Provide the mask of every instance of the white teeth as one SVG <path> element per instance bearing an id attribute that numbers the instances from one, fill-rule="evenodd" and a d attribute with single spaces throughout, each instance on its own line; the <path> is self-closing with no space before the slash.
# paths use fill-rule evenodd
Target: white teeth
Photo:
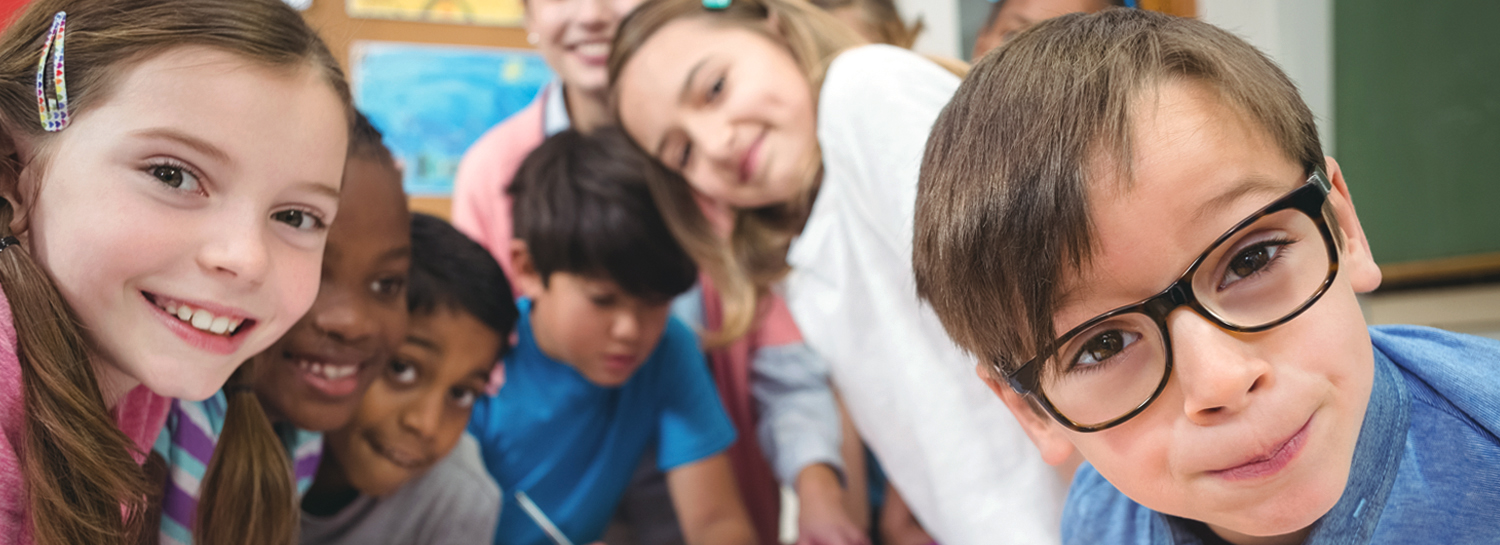
<path id="1" fill-rule="evenodd" d="M 235 333 L 244 322 L 245 318 L 235 318 L 216 316 L 207 310 L 195 309 L 186 304 L 180 304 L 176 302 L 166 302 L 157 306 L 162 310 L 197 329 L 220 335 L 227 335 Z"/>
<path id="2" fill-rule="evenodd" d="M 215 317 L 212 314 L 205 310 L 200 309 L 194 312 L 191 319 L 191 325 L 196 328 L 202 330 L 208 330 L 212 323 Z"/>
<path id="3" fill-rule="evenodd" d="M 299 360 L 295 364 L 307 373 L 318 376 L 330 381 L 343 379 L 352 376 L 358 372 L 360 365 L 338 365 L 330 363 L 313 362 L 305 360 Z"/>
<path id="4" fill-rule="evenodd" d="M 580 54 L 588 56 L 603 56 L 609 54 L 609 45 L 606 43 L 601 43 L 595 42 L 576 46 L 575 50 Z"/>

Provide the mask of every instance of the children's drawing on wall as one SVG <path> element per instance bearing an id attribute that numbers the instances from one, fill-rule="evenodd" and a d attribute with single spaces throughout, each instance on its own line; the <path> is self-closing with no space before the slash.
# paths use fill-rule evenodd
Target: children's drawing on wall
<path id="1" fill-rule="evenodd" d="M 444 23 L 453 23 L 498 26 L 521 26 L 524 10 L 521 0 L 347 0 L 346 9 L 348 16 L 358 18 L 372 18 Z"/>
<path id="2" fill-rule="evenodd" d="M 389 42 L 360 41 L 354 44 L 350 53 L 355 103 L 385 135 L 385 142 L 403 165 L 405 190 L 412 195 L 451 195 L 454 177 L 461 155 L 483 132 L 528 105 L 545 83 L 555 77 L 540 56 L 530 51 L 491 48 L 436 46 Z"/>

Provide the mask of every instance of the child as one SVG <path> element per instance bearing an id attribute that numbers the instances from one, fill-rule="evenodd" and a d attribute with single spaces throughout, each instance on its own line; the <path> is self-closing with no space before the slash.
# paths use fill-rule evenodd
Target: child
<path id="1" fill-rule="evenodd" d="M 163 397 L 202 399 L 217 391 L 240 363 L 270 345 L 312 304 L 327 225 L 338 211 L 339 174 L 348 136 L 348 91 L 336 62 L 295 10 L 275 0 L 34 0 L 0 37 L 0 157 L 5 157 L 0 182 L 0 284 L 4 289 L 0 366 L 0 533 L 7 542 L 118 544 L 141 539 L 148 503 L 155 496 L 137 463 L 156 438 L 168 406 Z"/>
<path id="2" fill-rule="evenodd" d="M 312 308 L 275 344 L 249 362 L 224 391 L 202 402 L 178 401 L 155 447 L 171 468 L 161 523 L 161 543 L 218 543 L 227 526 L 222 517 L 270 512 L 278 517 L 254 520 L 257 530 L 288 540 L 295 540 L 295 496 L 306 490 L 316 471 L 321 450 L 321 432 L 337 428 L 352 419 L 360 398 L 399 344 L 406 327 L 405 289 L 412 252 L 400 175 L 379 134 L 362 115 L 356 114 L 345 165 L 339 218 L 329 231 L 318 293 Z M 279 496 L 263 496 L 252 509 L 244 486 L 216 479 L 245 471 Z M 235 442 L 234 431 L 242 426 L 266 426 L 262 408 L 281 440 L 257 443 Z M 232 456 L 249 451 L 264 463 L 247 471 L 229 465 Z"/>
<path id="3" fill-rule="evenodd" d="M 573 542 L 597 541 L 645 449 L 655 446 L 687 544 L 750 544 L 755 540 L 723 451 L 734 441 L 735 434 L 715 394 L 695 336 L 682 323 L 669 319 L 670 300 L 693 285 L 697 272 L 691 260 L 675 244 L 655 210 L 643 177 L 669 175 L 635 152 L 617 131 L 607 130 L 589 138 L 570 130 L 546 140 L 523 164 L 510 191 L 516 200 L 512 260 L 523 299 L 516 348 L 506 359 L 506 384 L 495 397 L 479 401 L 470 426 L 481 446 L 487 468 L 504 491 L 526 493 Z M 551 542 L 534 520 L 507 495 L 495 536 L 496 544 L 535 545 Z"/>
<path id="4" fill-rule="evenodd" d="M 1060 462 L 1076 449 L 1089 463 L 1079 468 L 1063 517 L 1066 543 L 1492 543 L 1500 520 L 1500 377 L 1500 343 L 1426 328 L 1366 327 L 1355 294 L 1375 289 L 1381 280 L 1337 162 L 1322 156 L 1313 116 L 1284 72 L 1243 40 L 1203 22 L 1132 10 L 1113 10 L 1090 16 L 1069 15 L 1038 26 L 980 63 L 936 124 L 923 165 L 914 254 L 919 289 L 957 343 L 980 357 L 979 372 L 1018 418 L 1049 462 Z"/>
<path id="5" fill-rule="evenodd" d="M 441 543 L 474 544 L 491 542 L 500 511 L 500 492 L 486 471 L 473 437 L 464 433 L 474 401 L 484 396 L 492 368 L 507 347 L 507 340 L 518 316 L 508 280 L 490 253 L 443 221 L 432 216 L 414 214 L 411 221 L 413 265 L 407 292 L 410 322 L 405 341 L 364 397 L 351 424 L 329 433 L 317 479 L 303 500 L 302 544 Z"/>
<path id="6" fill-rule="evenodd" d="M 864 45 L 830 16 L 799 0 L 735 0 L 719 10 L 695 0 L 650 0 L 623 21 L 608 65 L 622 126 L 637 144 L 683 176 L 687 183 L 661 184 L 662 210 L 678 239 L 711 274 L 727 300 L 756 297 L 784 278 L 786 302 L 812 349 L 826 360 L 855 425 L 923 526 L 943 543 L 1055 542 L 1064 484 L 1045 465 L 1000 403 L 965 371 L 973 362 L 945 337 L 935 316 L 916 299 L 910 274 L 909 226 L 920 158 L 929 127 L 958 84 L 958 78 L 919 54 L 886 45 Z M 734 211 L 726 246 L 695 204 L 702 198 Z"/>
<path id="7" fill-rule="evenodd" d="M 677 307 L 696 319 L 678 316 L 701 331 L 713 332 L 707 356 L 720 395 L 740 438 L 728 451 L 743 499 L 764 545 L 777 545 L 780 484 L 795 487 L 799 497 L 799 533 L 835 545 L 861 545 L 838 537 L 860 532 L 840 506 L 842 502 L 839 417 L 827 376 L 826 364 L 808 349 L 779 296 L 768 294 L 759 315 L 725 324 L 725 303 L 710 281 L 690 291 Z M 617 123 L 608 107 L 608 75 L 602 63 L 619 22 L 641 0 L 529 0 L 525 2 L 528 37 L 558 77 L 538 94 L 532 104 L 486 133 L 465 152 L 456 174 L 452 224 L 488 249 L 509 273 L 515 273 L 510 258 L 512 203 L 506 192 L 521 161 L 547 137 L 573 127 L 585 133 Z M 660 472 L 650 476 L 644 470 L 619 517 L 639 533 L 669 533 L 674 530 Z"/>

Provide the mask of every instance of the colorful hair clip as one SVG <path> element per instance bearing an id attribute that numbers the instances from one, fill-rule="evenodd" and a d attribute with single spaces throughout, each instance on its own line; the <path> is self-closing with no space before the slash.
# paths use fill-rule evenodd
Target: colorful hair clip
<path id="1" fill-rule="evenodd" d="M 39 60 L 36 76 L 37 96 L 40 120 L 46 130 L 50 132 L 56 132 L 65 128 L 69 123 L 67 93 L 64 72 L 64 53 L 66 13 L 60 11 L 55 16 L 44 45 L 43 51 Z M 52 55 L 53 63 L 52 69 L 55 99 L 47 97 L 45 87 L 48 55 L 50 51 Z"/>
<path id="2" fill-rule="evenodd" d="M 706 9 L 715 10 L 721 10 L 726 9 L 731 5 L 731 0 L 703 0 L 703 5 Z"/>

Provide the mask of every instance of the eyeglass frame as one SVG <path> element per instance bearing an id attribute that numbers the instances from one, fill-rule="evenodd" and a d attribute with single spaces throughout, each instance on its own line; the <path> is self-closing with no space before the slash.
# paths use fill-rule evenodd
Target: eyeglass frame
<path id="1" fill-rule="evenodd" d="M 1050 347 L 1013 370 L 1002 373 L 1012 390 L 1020 395 L 1032 397 L 1055 420 L 1068 429 L 1086 433 L 1101 431 L 1117 426 L 1140 414 L 1158 398 L 1170 380 L 1173 368 L 1173 353 L 1166 318 L 1172 311 L 1185 306 L 1221 329 L 1239 333 L 1254 333 L 1266 331 L 1291 321 L 1316 303 L 1334 282 L 1338 274 L 1340 246 L 1329 225 L 1323 209 L 1333 188 L 1322 168 L 1315 167 L 1304 184 L 1278 198 L 1224 232 L 1167 288 L 1144 300 L 1108 311 L 1082 323 L 1055 339 Z M 1194 292 L 1192 280 L 1202 263 L 1223 244 L 1243 229 L 1268 215 L 1292 208 L 1309 217 L 1316 225 L 1324 241 L 1329 259 L 1329 271 L 1319 288 L 1295 309 L 1282 318 L 1252 327 L 1234 325 L 1201 304 Z M 1087 425 L 1076 422 L 1061 413 L 1041 389 L 1041 374 L 1047 361 L 1058 356 L 1058 350 L 1079 334 L 1112 317 L 1133 313 L 1143 314 L 1156 324 L 1161 334 L 1164 362 L 1162 379 L 1150 396 L 1125 414 L 1099 424 Z M 991 362 L 999 369 L 998 362 Z"/>

